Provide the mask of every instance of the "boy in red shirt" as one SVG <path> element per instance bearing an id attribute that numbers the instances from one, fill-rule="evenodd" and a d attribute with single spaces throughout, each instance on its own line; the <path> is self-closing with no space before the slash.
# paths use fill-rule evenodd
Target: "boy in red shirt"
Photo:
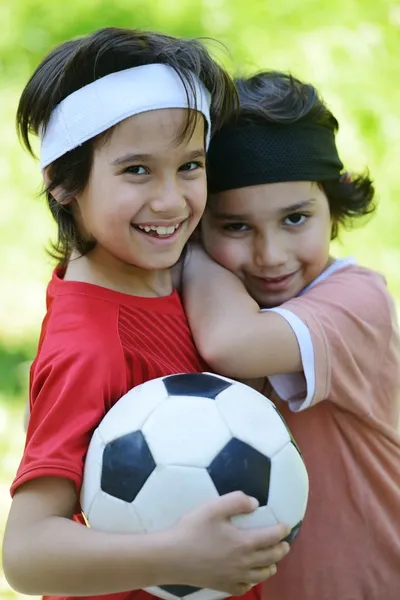
<path id="1" fill-rule="evenodd" d="M 31 370 L 30 401 L 31 412 L 24 455 L 12 487 L 13 499 L 3 545 L 4 572 L 11 585 L 21 593 L 49 597 L 131 600 L 150 596 L 137 589 L 171 583 L 212 588 L 241 595 L 276 571 L 274 564 L 288 552 L 287 543 L 278 543 L 288 532 L 284 526 L 258 531 L 241 531 L 231 524 L 230 516 L 255 509 L 255 501 L 239 493 L 228 495 L 186 516 L 173 529 L 156 534 L 136 535 L 111 534 L 92 530 L 72 520 L 78 510 L 84 459 L 93 431 L 109 408 L 133 386 L 162 375 L 202 370 L 206 367 L 196 352 L 179 297 L 173 289 L 171 267 L 177 262 L 188 239 L 200 220 L 206 201 L 205 153 L 211 134 L 211 119 L 234 108 L 233 83 L 198 42 L 127 30 L 107 29 L 57 47 L 39 66 L 23 91 L 18 110 L 19 133 L 30 150 L 29 133 L 41 135 L 41 166 L 45 180 L 47 201 L 59 228 L 55 251 L 59 264 L 48 287 L 47 308 L 37 355 Z"/>

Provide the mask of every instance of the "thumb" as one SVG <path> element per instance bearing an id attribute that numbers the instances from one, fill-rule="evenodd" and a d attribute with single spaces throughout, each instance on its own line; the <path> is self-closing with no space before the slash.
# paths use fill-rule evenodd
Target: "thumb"
<path id="1" fill-rule="evenodd" d="M 242 514 L 247 514 L 253 512 L 259 506 L 259 502 L 255 498 L 251 497 L 240 491 L 235 491 L 219 497 L 215 502 L 215 515 L 227 519 Z"/>

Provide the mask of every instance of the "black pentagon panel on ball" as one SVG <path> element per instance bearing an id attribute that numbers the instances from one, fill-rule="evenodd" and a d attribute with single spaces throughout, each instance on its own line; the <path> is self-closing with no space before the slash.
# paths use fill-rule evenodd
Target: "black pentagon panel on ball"
<path id="1" fill-rule="evenodd" d="M 183 598 L 185 596 L 189 595 L 198 591 L 203 588 L 186 585 L 176 585 L 171 584 L 167 585 L 158 586 L 163 590 L 176 596 L 179 598 Z"/>
<path id="2" fill-rule="evenodd" d="M 223 391 L 231 386 L 231 383 L 213 375 L 198 373 L 190 373 L 186 374 L 179 374 L 166 377 L 163 381 L 169 396 L 193 396 L 214 399 Z"/>
<path id="3" fill-rule="evenodd" d="M 289 534 L 283 541 L 285 541 L 289 543 L 291 545 L 298 534 L 300 530 L 302 523 L 302 521 L 301 521 L 296 525 L 294 526 Z"/>
<path id="4" fill-rule="evenodd" d="M 136 431 L 120 437 L 107 444 L 104 449 L 101 479 L 101 489 L 109 495 L 129 503 L 133 501 L 156 466 L 148 445 L 141 431 Z"/>
<path id="5" fill-rule="evenodd" d="M 238 490 L 242 491 L 248 495 L 256 498 L 261 506 L 266 505 L 268 501 L 271 463 L 269 458 L 244 442 L 236 438 L 232 438 L 213 460 L 207 470 L 219 494 L 222 495 Z"/>

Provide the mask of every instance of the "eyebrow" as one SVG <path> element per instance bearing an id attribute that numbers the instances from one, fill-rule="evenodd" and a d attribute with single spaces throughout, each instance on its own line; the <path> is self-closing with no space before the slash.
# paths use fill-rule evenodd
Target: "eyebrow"
<path id="1" fill-rule="evenodd" d="M 146 163 L 153 161 L 156 157 L 152 154 L 132 153 L 128 153 L 112 161 L 112 166 L 119 166 L 130 163 Z M 193 160 L 200 159 L 205 159 L 205 152 L 204 148 L 200 148 L 189 152 L 186 154 L 184 160 L 188 162 Z"/>
<path id="2" fill-rule="evenodd" d="M 316 199 L 314 198 L 310 198 L 308 199 L 285 207 L 280 210 L 280 214 L 286 214 L 296 212 L 310 208 L 316 204 Z"/>
<path id="3" fill-rule="evenodd" d="M 312 198 L 284 207 L 278 211 L 280 215 L 285 215 L 307 209 L 312 207 L 316 202 L 316 198 Z M 244 213 L 229 213 L 219 212 L 218 210 L 212 209 L 211 210 L 212 215 L 216 218 L 226 220 L 239 220 L 248 221 L 255 216 Z"/>

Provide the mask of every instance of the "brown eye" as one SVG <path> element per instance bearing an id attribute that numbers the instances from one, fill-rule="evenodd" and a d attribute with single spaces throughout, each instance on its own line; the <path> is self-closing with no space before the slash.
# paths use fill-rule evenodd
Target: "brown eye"
<path id="1" fill-rule="evenodd" d="M 294 213 L 292 214 L 287 216 L 284 221 L 286 225 L 293 226 L 299 226 L 303 224 L 307 220 L 308 216 L 302 213 Z"/>
<path id="2" fill-rule="evenodd" d="M 186 163 L 180 167 L 179 171 L 192 171 L 202 167 L 202 165 L 200 162 L 196 161 L 189 161 L 191 162 Z"/>
<path id="3" fill-rule="evenodd" d="M 247 231 L 249 230 L 249 226 L 243 223 L 231 223 L 223 225 L 223 229 L 224 229 L 228 231 L 237 232 L 242 232 Z"/>
<path id="4" fill-rule="evenodd" d="M 148 171 L 144 166 L 140 165 L 133 165 L 124 169 L 124 173 L 127 173 L 135 175 L 141 175 L 148 174 Z"/>

